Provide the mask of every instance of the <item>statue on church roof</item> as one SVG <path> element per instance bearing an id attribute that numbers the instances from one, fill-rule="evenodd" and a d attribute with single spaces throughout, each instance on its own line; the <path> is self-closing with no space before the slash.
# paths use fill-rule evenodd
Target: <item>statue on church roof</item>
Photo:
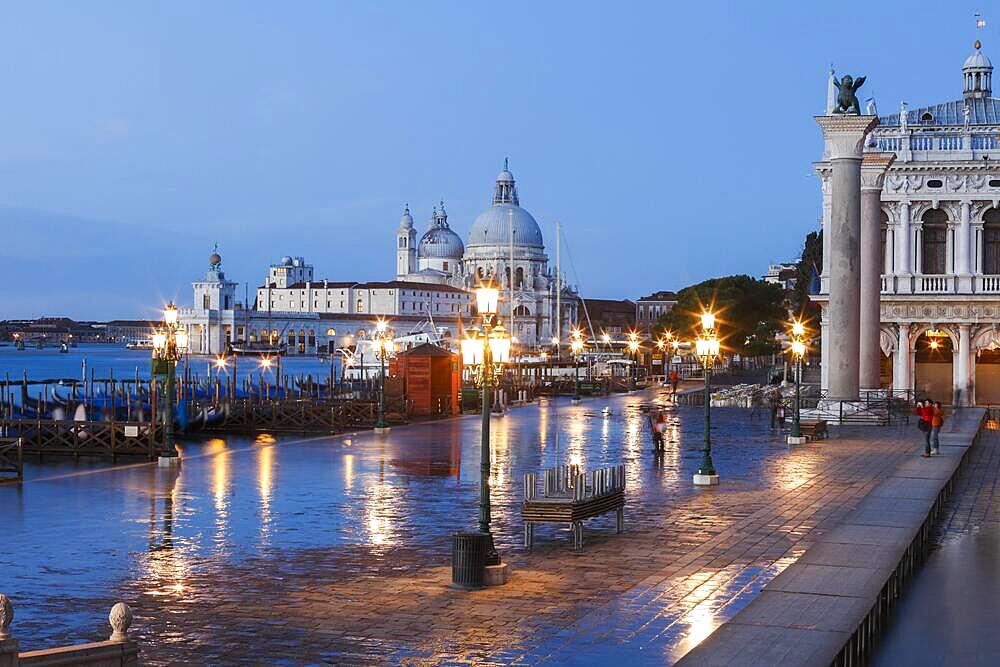
<path id="1" fill-rule="evenodd" d="M 837 103 L 833 111 L 834 114 L 855 115 L 860 115 L 860 106 L 855 92 L 864 84 L 866 77 L 862 76 L 855 80 L 850 75 L 846 75 L 839 81 L 834 77 L 833 81 L 839 92 Z"/>

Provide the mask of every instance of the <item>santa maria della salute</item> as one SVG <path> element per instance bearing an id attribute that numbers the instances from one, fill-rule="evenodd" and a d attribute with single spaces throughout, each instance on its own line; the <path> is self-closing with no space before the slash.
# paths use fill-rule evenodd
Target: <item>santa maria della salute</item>
<path id="1" fill-rule="evenodd" d="M 506 160 L 495 182 L 490 206 L 473 220 L 465 240 L 451 228 L 444 201 L 434 204 L 426 232 L 419 234 L 408 205 L 404 209 L 395 238 L 396 278 L 382 282 L 363 282 L 315 278 L 313 266 L 302 257 L 285 256 L 269 268 L 252 304 L 238 304 L 235 282 L 226 279 L 220 254 L 213 252 L 206 277 L 193 283 L 194 304 L 181 310 L 181 320 L 188 329 L 193 351 L 208 354 L 224 352 L 234 344 L 281 344 L 287 353 L 312 354 L 350 345 L 378 316 L 391 318 L 398 333 L 430 328 L 455 336 L 473 315 L 472 289 L 489 279 L 502 288 L 501 312 L 510 331 L 524 344 L 535 346 L 570 330 L 578 321 L 578 295 L 549 264 L 541 228 L 533 216 L 521 206 L 515 179 Z"/>

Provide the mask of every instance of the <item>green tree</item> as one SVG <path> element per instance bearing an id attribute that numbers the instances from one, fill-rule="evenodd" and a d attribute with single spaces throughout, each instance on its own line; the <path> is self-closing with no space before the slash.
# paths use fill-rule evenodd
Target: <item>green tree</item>
<path id="1" fill-rule="evenodd" d="M 814 278 L 821 270 L 823 262 L 823 239 L 821 230 L 808 233 L 805 239 L 803 250 L 798 265 L 797 281 L 790 299 L 790 309 L 802 319 L 807 328 L 818 331 L 819 327 L 819 309 L 817 304 L 810 301 L 809 294 L 814 282 Z"/>
<path id="2" fill-rule="evenodd" d="M 776 350 L 774 334 L 783 327 L 786 319 L 782 289 L 777 285 L 766 283 L 746 275 L 738 275 L 711 279 L 685 288 L 678 292 L 677 303 L 671 311 L 659 318 L 653 333 L 656 338 L 668 329 L 683 340 L 693 340 L 700 332 L 700 314 L 707 308 L 716 313 L 717 331 L 725 350 L 749 356 L 768 354 Z"/>

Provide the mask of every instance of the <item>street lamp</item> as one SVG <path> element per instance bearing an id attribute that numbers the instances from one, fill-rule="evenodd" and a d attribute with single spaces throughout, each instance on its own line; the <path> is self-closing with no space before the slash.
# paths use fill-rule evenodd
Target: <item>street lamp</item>
<path id="1" fill-rule="evenodd" d="M 571 344 L 571 349 L 574 359 L 574 372 L 575 376 L 573 401 L 578 403 L 581 399 L 580 395 L 579 374 L 579 356 L 583 349 L 584 345 L 582 338 L 582 333 L 578 328 L 573 332 Z"/>
<path id="2" fill-rule="evenodd" d="M 395 350 L 395 343 L 388 329 L 386 321 L 380 319 L 377 323 L 372 345 L 375 353 L 380 362 L 380 382 L 379 393 L 378 416 L 374 431 L 378 434 L 383 434 L 389 432 L 389 428 L 386 424 L 385 417 L 385 361 Z"/>
<path id="3" fill-rule="evenodd" d="M 490 527 L 491 510 L 489 480 L 490 472 L 490 410 L 492 402 L 492 389 L 498 380 L 503 364 L 508 363 L 510 357 L 511 339 L 500 322 L 498 316 L 499 291 L 490 284 L 476 288 L 477 311 L 482 318 L 482 330 L 471 329 L 469 334 L 460 344 L 464 365 L 471 368 L 474 380 L 481 388 L 481 463 L 479 532 L 487 536 L 487 551 L 485 566 L 501 566 L 501 559 L 496 550 Z"/>
<path id="4" fill-rule="evenodd" d="M 791 332 L 791 342 L 789 348 L 794 363 L 795 381 L 795 406 L 792 432 L 787 439 L 787 444 L 802 444 L 806 441 L 801 432 L 801 388 L 802 362 L 807 350 L 805 326 L 799 321 L 792 323 Z"/>
<path id="5" fill-rule="evenodd" d="M 633 367 L 631 375 L 631 387 L 634 391 L 637 385 L 638 375 L 638 352 L 640 345 L 638 339 L 638 333 L 633 331 L 628 334 L 629 339 L 628 343 L 628 347 L 633 358 Z"/>
<path id="6" fill-rule="evenodd" d="M 153 336 L 153 348 L 151 364 L 152 374 L 163 388 L 163 399 L 162 421 L 164 425 L 164 449 L 159 458 L 160 464 L 171 464 L 179 461 L 174 439 L 174 412 L 176 363 L 188 349 L 188 338 L 186 330 L 178 324 L 178 309 L 171 301 L 163 311 L 163 327 L 158 327 Z"/>
<path id="7" fill-rule="evenodd" d="M 719 478 L 711 458 L 711 387 L 710 380 L 712 364 L 720 349 L 720 343 L 715 330 L 715 314 L 706 311 L 701 316 L 701 323 L 702 331 L 696 340 L 696 352 L 703 362 L 704 376 L 704 425 L 705 433 L 702 462 L 693 479 L 693 484 L 708 486 L 718 484 Z"/>

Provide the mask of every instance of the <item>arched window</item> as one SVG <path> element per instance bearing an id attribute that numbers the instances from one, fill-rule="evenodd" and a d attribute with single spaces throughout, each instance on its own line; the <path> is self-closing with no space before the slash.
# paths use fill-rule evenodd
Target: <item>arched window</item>
<path id="1" fill-rule="evenodd" d="M 364 303 L 362 298 L 358 298 L 356 302 L 356 312 L 364 312 Z"/>
<path id="2" fill-rule="evenodd" d="M 525 305 L 520 305 L 514 308 L 514 317 L 530 317 L 531 314 L 529 309 Z"/>
<path id="3" fill-rule="evenodd" d="M 1000 209 L 991 208 L 984 214 L 983 235 L 982 239 L 983 247 L 982 262 L 983 260 L 982 273 L 989 275 L 995 275 L 1000 274 Z"/>
<path id="4" fill-rule="evenodd" d="M 922 217 L 922 273 L 926 275 L 944 274 L 946 270 L 946 247 L 947 225 L 947 215 L 942 209 L 930 209 Z"/>
<path id="5" fill-rule="evenodd" d="M 505 279 L 504 285 L 509 288 L 511 284 L 511 276 L 510 267 L 505 267 L 504 272 L 504 281 Z"/>
<path id="6" fill-rule="evenodd" d="M 518 267 L 515 272 L 515 287 L 519 289 L 524 287 L 524 268 Z"/>

